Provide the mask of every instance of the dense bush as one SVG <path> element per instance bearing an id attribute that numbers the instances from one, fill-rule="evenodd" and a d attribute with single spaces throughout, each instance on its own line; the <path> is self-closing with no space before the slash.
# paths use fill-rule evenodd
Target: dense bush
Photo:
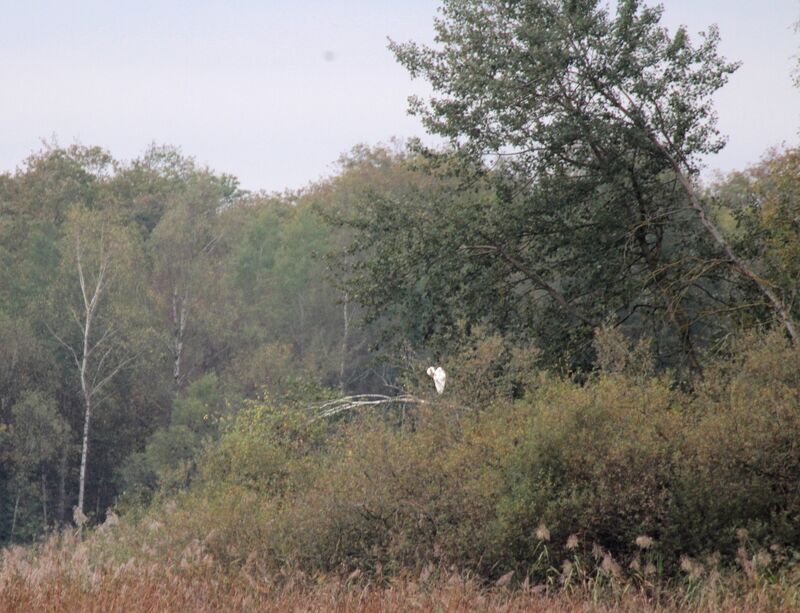
<path id="1" fill-rule="evenodd" d="M 697 391 L 692 405 L 686 408 L 690 424 L 684 444 L 679 512 L 673 519 L 669 530 L 682 547 L 696 551 L 713 549 L 732 550 L 738 541 L 737 530 L 746 529 L 754 540 L 765 547 L 797 544 L 800 536 L 800 493 L 797 488 L 800 477 L 800 352 L 790 346 L 779 336 L 759 337 L 751 335 L 735 344 L 729 360 L 719 363 L 708 372 L 705 382 Z"/>
<path id="2" fill-rule="evenodd" d="M 583 384 L 541 375 L 522 399 L 512 400 L 505 394 L 477 409 L 447 400 L 447 394 L 410 410 L 402 423 L 387 413 L 351 415 L 336 421 L 312 421 L 300 403 L 254 402 L 225 424 L 219 444 L 208 450 L 199 465 L 197 481 L 165 511 L 164 501 L 149 512 L 159 525 L 158 550 L 179 551 L 197 539 L 220 561 L 237 566 L 248 560 L 275 570 L 289 566 L 307 571 L 390 573 L 433 565 L 472 569 L 489 580 L 514 570 L 517 577 L 560 580 L 579 563 L 584 573 L 635 576 L 646 562 L 665 576 L 702 572 L 716 565 L 756 564 L 773 569 L 789 560 L 798 538 L 800 459 L 796 446 L 800 436 L 800 356 L 778 335 L 748 337 L 730 347 L 728 357 L 707 370 L 705 380 L 692 391 L 677 389 L 668 378 L 651 375 L 644 346 L 625 352 L 613 333 L 599 340 L 598 351 L 605 369 Z"/>
<path id="3" fill-rule="evenodd" d="M 551 554 L 566 555 L 564 548 L 571 534 L 577 536 L 582 549 L 598 545 L 616 555 L 627 555 L 635 549 L 635 539 L 643 534 L 660 539 L 665 526 L 669 524 L 683 422 L 677 397 L 663 380 L 635 382 L 625 375 L 601 376 L 594 384 L 581 387 L 567 382 L 555 382 L 541 392 L 534 402 L 524 438 L 507 471 L 505 488 L 496 519 L 499 538 L 504 542 L 504 561 L 507 565 L 534 564 L 542 540 L 552 540 Z M 547 539 L 543 539 L 540 526 L 546 528 Z"/>

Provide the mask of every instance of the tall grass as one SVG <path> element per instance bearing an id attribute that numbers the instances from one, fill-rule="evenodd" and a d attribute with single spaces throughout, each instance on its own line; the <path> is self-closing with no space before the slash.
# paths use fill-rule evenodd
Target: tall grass
<path id="1" fill-rule="evenodd" d="M 742 576 L 670 585 L 653 594 L 629 584 L 585 584 L 567 589 L 562 586 L 534 585 L 527 581 L 511 590 L 507 585 L 488 585 L 476 578 L 441 567 L 426 567 L 420 574 L 406 571 L 390 577 L 378 576 L 367 577 L 356 572 L 349 575 L 306 574 L 296 569 L 264 574 L 250 562 L 233 573 L 219 565 L 200 543 L 184 552 L 177 563 L 151 562 L 152 552 L 144 548 L 122 565 L 112 557 L 97 557 L 90 544 L 70 534 L 53 537 L 36 548 L 15 547 L 4 551 L 0 571 L 0 611 L 102 612 L 129 611 L 375 611 L 472 611 L 513 612 L 620 611 L 624 612 L 673 611 L 794 611 L 797 606 L 797 592 L 785 584 L 747 580 Z"/>

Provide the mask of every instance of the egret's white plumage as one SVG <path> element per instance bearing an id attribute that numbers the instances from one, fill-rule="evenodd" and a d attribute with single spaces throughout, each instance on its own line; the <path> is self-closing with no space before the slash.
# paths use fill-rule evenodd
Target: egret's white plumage
<path id="1" fill-rule="evenodd" d="M 433 378 L 437 393 L 442 394 L 444 390 L 446 382 L 446 374 L 443 368 L 439 367 L 435 367 L 431 366 L 426 371 L 429 376 Z"/>

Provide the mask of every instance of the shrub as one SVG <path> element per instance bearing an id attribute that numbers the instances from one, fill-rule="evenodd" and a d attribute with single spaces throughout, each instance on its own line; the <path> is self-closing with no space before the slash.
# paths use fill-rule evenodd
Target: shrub
<path id="1" fill-rule="evenodd" d="M 703 385 L 697 390 L 690 408 L 692 421 L 684 444 L 679 505 L 669 528 L 685 551 L 697 552 L 719 549 L 733 555 L 738 546 L 737 530 L 747 529 L 752 538 L 764 546 L 797 543 L 800 536 L 800 492 L 797 487 L 800 477 L 800 355 L 779 333 L 766 336 L 749 335 L 733 345 L 730 358 L 710 369 Z"/>
<path id="2" fill-rule="evenodd" d="M 533 402 L 524 440 L 516 451 L 507 473 L 495 525 L 503 546 L 502 563 L 505 567 L 520 567 L 526 573 L 536 565 L 544 540 L 557 563 L 567 555 L 566 545 L 570 535 L 578 535 L 582 547 L 591 549 L 594 544 L 618 556 L 634 553 L 637 536 L 648 535 L 660 540 L 663 526 L 668 523 L 675 477 L 675 457 L 684 427 L 679 398 L 665 381 L 656 379 L 638 385 L 625 375 L 604 375 L 591 385 L 582 386 L 569 382 L 554 382 L 542 389 Z"/>
<path id="3" fill-rule="evenodd" d="M 380 568 L 398 570 L 404 567 L 419 567 L 430 562 L 472 566 L 489 546 L 485 529 L 492 516 L 516 415 L 499 411 L 491 415 L 458 416 L 454 408 L 442 403 L 419 412 L 412 427 L 397 429 L 376 418 L 359 420 L 343 428 L 336 438 L 309 487 L 287 500 L 277 521 L 283 555 L 304 567 L 328 570 L 340 568 L 374 570 Z"/>
<path id="4" fill-rule="evenodd" d="M 163 513 L 163 506 L 154 506 L 150 516 L 163 523 L 157 547 L 182 550 L 195 539 L 227 565 L 240 566 L 251 560 L 275 572 L 287 566 L 309 572 L 363 572 L 380 575 L 433 566 L 468 569 L 494 581 L 510 572 L 553 582 L 620 580 L 625 576 L 639 577 L 643 585 L 653 580 L 652 564 L 662 576 L 692 578 L 719 564 L 742 568 L 771 567 L 791 558 L 791 548 L 798 540 L 800 461 L 796 441 L 800 440 L 800 356 L 780 335 L 747 338 L 729 349 L 730 358 L 708 368 L 704 382 L 691 391 L 681 391 L 665 376 L 653 376 L 643 345 L 626 355 L 617 344 L 604 353 L 606 369 L 584 382 L 541 376 L 522 399 L 511 402 L 503 390 L 495 400 L 466 409 L 460 395 L 435 397 L 415 408 L 403 423 L 376 412 L 313 422 L 301 403 L 266 400 L 248 403 L 239 414 L 223 422 L 221 441 L 204 452 L 195 484 L 178 498 L 178 511 Z"/>

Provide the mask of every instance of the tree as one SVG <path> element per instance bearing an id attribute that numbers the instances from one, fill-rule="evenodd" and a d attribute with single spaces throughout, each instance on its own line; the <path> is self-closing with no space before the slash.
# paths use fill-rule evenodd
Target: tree
<path id="1" fill-rule="evenodd" d="M 641 227 L 638 207 L 631 207 L 623 187 L 598 180 L 559 176 L 533 184 L 505 164 L 493 170 L 456 152 L 433 153 L 413 147 L 388 159 L 377 150 L 349 168 L 339 180 L 354 185 L 336 220 L 350 227 L 355 237 L 346 253 L 355 263 L 350 285 L 355 299 L 366 307 L 371 320 L 381 319 L 389 342 L 398 339 L 443 355 L 471 342 L 471 328 L 478 325 L 505 338 L 508 344 L 524 347 L 533 342 L 542 350 L 542 363 L 569 370 L 591 367 L 593 360 L 592 330 L 610 317 L 633 335 L 655 338 L 662 365 L 676 365 L 692 357 L 694 339 L 689 332 L 710 334 L 719 317 L 699 328 L 700 308 L 707 306 L 706 288 L 680 292 L 696 280 L 676 264 L 693 256 L 702 261 L 696 221 L 691 215 L 669 213 L 676 208 L 676 196 L 671 190 L 648 201 L 648 216 L 673 215 L 669 228 L 652 228 L 636 241 L 636 228 Z M 681 314 L 692 326 L 686 334 L 670 332 Z M 368 174 L 371 179 L 359 183 L 350 175 Z"/>
<path id="2" fill-rule="evenodd" d="M 176 390 L 182 387 L 187 376 L 186 359 L 186 343 L 192 335 L 204 305 L 219 291 L 217 266 L 219 258 L 213 256 L 222 232 L 217 217 L 221 208 L 235 191 L 235 185 L 231 185 L 225 179 L 197 169 L 192 165 L 187 171 L 179 190 L 175 190 L 165 199 L 166 210 L 151 235 L 150 246 L 154 264 L 154 285 L 157 307 L 166 317 L 170 331 L 168 345 L 172 360 L 172 376 Z"/>
<path id="3" fill-rule="evenodd" d="M 656 278 L 665 267 L 659 259 L 663 232 L 676 218 L 671 208 L 652 207 L 666 192 L 679 192 L 679 211 L 690 211 L 716 252 L 713 261 L 700 267 L 723 265 L 755 288 L 796 343 L 800 338 L 784 299 L 758 275 L 748 261 L 735 252 L 701 198 L 694 182 L 703 156 L 717 152 L 724 144 L 716 129 L 711 97 L 737 67 L 717 55 L 718 33 L 712 26 L 695 47 L 682 27 L 673 36 L 659 25 L 662 9 L 645 6 L 640 0 L 620 0 L 612 16 L 599 0 L 535 0 L 511 3 L 498 0 L 446 0 L 436 26 L 438 47 L 391 43 L 397 58 L 415 76 L 423 76 L 432 84 L 435 94 L 428 102 L 412 98 L 411 111 L 420 115 L 430 131 L 446 137 L 472 156 L 501 158 L 520 175 L 557 189 L 564 196 L 576 185 L 591 186 L 594 199 L 600 192 L 619 202 L 617 217 L 625 220 L 639 213 L 640 220 L 625 230 Z M 525 267 L 514 265 L 513 256 L 492 243 L 483 253 L 502 259 L 525 275 Z M 569 309 L 571 298 L 556 293 L 530 275 L 528 279 Z M 681 291 L 674 319 L 675 327 L 688 331 Z M 689 272 L 683 285 L 688 289 L 695 284 L 695 275 Z"/>
<path id="4" fill-rule="evenodd" d="M 0 419 L 7 415 L 9 410 L 25 392 L 37 388 L 52 391 L 55 387 L 54 361 L 47 351 L 46 345 L 36 335 L 30 320 L 23 318 L 10 318 L 0 311 Z"/>
<path id="5" fill-rule="evenodd" d="M 47 330 L 47 324 L 62 333 L 66 329 L 69 311 L 63 308 L 53 309 L 52 297 L 56 294 L 62 272 L 63 230 L 70 210 L 76 202 L 81 202 L 89 209 L 112 206 L 105 192 L 109 179 L 114 174 L 115 163 L 109 154 L 100 148 L 76 146 L 62 148 L 48 144 L 39 152 L 28 157 L 15 173 L 0 177 L 0 308 L 8 317 L 0 314 L 0 352 L 3 365 L 0 369 L 0 420 L 11 419 L 8 409 L 26 393 L 39 392 L 56 399 L 59 413 L 75 430 L 80 399 L 76 396 L 77 378 L 63 377 L 63 368 L 69 368 L 73 357 L 58 350 L 55 339 Z M 55 471 L 58 484 L 52 516 L 59 522 L 63 521 L 67 487 L 71 479 L 69 447 L 64 446 L 57 466 L 48 468 Z"/>
<path id="6" fill-rule="evenodd" d="M 753 262 L 759 275 L 780 293 L 793 312 L 793 317 L 800 317 L 800 289 L 797 282 L 800 277 L 800 148 L 770 149 L 760 162 L 742 171 L 734 172 L 711 188 L 711 194 L 724 210 L 731 213 L 735 224 L 729 232 L 731 242 Z"/>
<path id="7" fill-rule="evenodd" d="M 49 287 L 58 273 L 59 259 L 58 246 L 60 230 L 73 203 L 82 202 L 89 208 L 94 207 L 104 188 L 105 180 L 113 171 L 114 164 L 109 154 L 100 148 L 75 146 L 61 148 L 47 144 L 42 152 L 31 155 L 14 176 L 3 176 L 0 180 L 0 285 L 0 308 L 4 308 L 9 314 L 31 316 L 45 300 Z"/>
<path id="8" fill-rule="evenodd" d="M 349 388 L 365 385 L 365 335 L 356 329 L 359 313 L 333 277 L 326 256 L 342 242 L 345 235 L 340 229 L 327 225 L 319 210 L 335 208 L 338 196 L 335 180 L 322 182 L 300 193 L 279 197 L 252 196 L 243 206 L 225 212 L 222 217 L 231 237 L 226 240 L 233 246 L 230 255 L 231 287 L 239 296 L 241 326 L 248 326 L 246 333 L 241 334 L 229 375 L 236 380 L 246 395 L 255 394 L 259 387 L 266 386 L 272 394 L 280 395 L 304 378 L 325 384 Z"/>
<path id="9" fill-rule="evenodd" d="M 14 421 L 10 436 L 11 457 L 14 464 L 15 472 L 14 480 L 16 492 L 11 529 L 11 539 L 13 539 L 18 525 L 20 500 L 24 490 L 39 490 L 39 500 L 41 511 L 41 526 L 49 526 L 46 465 L 62 455 L 69 442 L 69 427 L 59 414 L 54 400 L 39 392 L 26 392 L 12 410 Z"/>
<path id="10" fill-rule="evenodd" d="M 53 335 L 68 353 L 74 364 L 84 408 L 77 510 L 83 514 L 90 431 L 93 410 L 107 385 L 136 358 L 135 348 L 126 337 L 125 320 L 125 309 L 131 307 L 122 300 L 116 301 L 117 295 L 125 291 L 130 299 L 137 291 L 129 273 L 132 269 L 133 241 L 129 233 L 106 215 L 77 205 L 69 213 L 65 228 L 62 279 L 66 282 L 58 299 L 72 325 L 70 330 L 50 329 Z"/>

